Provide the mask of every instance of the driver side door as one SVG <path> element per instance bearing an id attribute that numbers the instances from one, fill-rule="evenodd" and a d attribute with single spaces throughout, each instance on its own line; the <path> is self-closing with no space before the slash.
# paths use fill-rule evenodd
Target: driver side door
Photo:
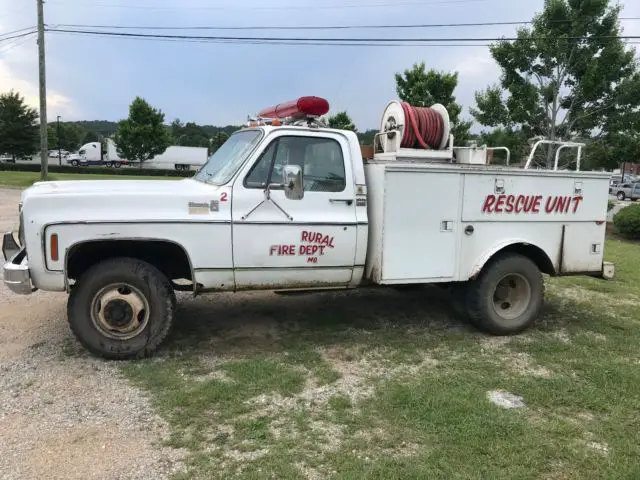
<path id="1" fill-rule="evenodd" d="M 234 268 L 236 287 L 240 289 L 292 289 L 349 286 L 354 271 L 357 225 L 353 177 L 347 140 L 339 134 L 320 132 L 299 132 L 283 129 L 272 136 L 254 162 L 246 166 L 234 183 L 232 211 Z M 288 198 L 283 187 L 283 170 L 288 165 L 298 165 L 302 171 L 302 198 Z"/>

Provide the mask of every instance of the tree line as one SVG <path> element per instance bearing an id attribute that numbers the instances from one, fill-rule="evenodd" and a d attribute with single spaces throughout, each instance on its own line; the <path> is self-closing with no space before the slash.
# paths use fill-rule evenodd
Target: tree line
<path id="1" fill-rule="evenodd" d="M 458 85 L 458 73 L 428 69 L 424 62 L 419 62 L 394 76 L 398 98 L 415 106 L 430 106 L 438 102 L 448 109 L 456 145 L 462 145 L 468 140 L 509 147 L 515 160 L 523 159 L 533 139 L 586 142 L 586 168 L 615 168 L 622 162 L 635 161 L 640 155 L 640 72 L 635 50 L 624 43 L 619 18 L 621 7 L 610 0 L 546 0 L 542 11 L 534 16 L 530 26 L 518 28 L 515 41 L 500 40 L 488 47 L 500 70 L 500 77 L 485 89 L 475 93 L 475 105 L 468 108 L 472 118 L 462 118 L 463 106 L 456 101 L 455 92 Z M 61 122 L 59 137 L 55 125 L 49 125 L 49 148 L 75 149 L 78 145 L 113 135 L 118 146 L 128 158 L 147 159 L 153 152 L 164 151 L 169 144 L 204 147 L 214 152 L 239 126 L 217 127 L 175 120 L 169 125 L 164 125 L 164 114 L 139 97 L 131 104 L 128 118 L 119 122 Z M 38 142 L 37 113 L 26 105 L 18 93 L 10 92 L 0 96 L 0 154 L 29 155 L 36 151 Z M 323 120 L 331 127 L 354 130 L 363 144 L 372 144 L 376 130 L 359 131 L 345 110 Z M 553 160 L 555 148 L 547 148 L 536 162 L 548 166 Z M 474 122 L 482 127 L 481 134 L 470 133 Z"/>

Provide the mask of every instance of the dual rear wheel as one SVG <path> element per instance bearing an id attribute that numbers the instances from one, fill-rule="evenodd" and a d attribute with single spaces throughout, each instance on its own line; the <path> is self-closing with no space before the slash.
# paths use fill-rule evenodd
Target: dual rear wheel
<path id="1" fill-rule="evenodd" d="M 467 283 L 454 284 L 450 289 L 455 312 L 467 318 L 478 328 L 495 335 L 511 335 L 519 333 L 528 328 L 537 318 L 543 304 L 544 296 L 544 283 L 541 272 L 535 263 L 528 258 L 518 254 L 507 254 L 497 258 L 489 263 L 477 278 Z"/>

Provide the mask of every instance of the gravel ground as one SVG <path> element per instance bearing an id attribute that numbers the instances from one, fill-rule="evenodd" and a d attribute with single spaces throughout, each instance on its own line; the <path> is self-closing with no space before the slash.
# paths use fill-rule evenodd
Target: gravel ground
<path id="1" fill-rule="evenodd" d="M 149 406 L 148 399 L 120 376 L 116 364 L 87 356 L 76 344 L 67 326 L 65 311 L 66 295 L 39 291 L 29 296 L 16 296 L 0 282 L 0 479 L 161 479 L 180 469 L 181 452 L 159 445 L 167 434 L 167 427 Z M 17 207 L 21 190 L 0 189 L 0 232 L 17 229 Z"/>

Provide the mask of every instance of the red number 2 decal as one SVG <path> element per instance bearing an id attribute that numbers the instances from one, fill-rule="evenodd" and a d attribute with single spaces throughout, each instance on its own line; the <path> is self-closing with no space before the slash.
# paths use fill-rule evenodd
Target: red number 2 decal
<path id="1" fill-rule="evenodd" d="M 222 202 L 226 202 L 227 200 L 227 192 L 222 192 L 220 197 L 220 201 Z"/>

